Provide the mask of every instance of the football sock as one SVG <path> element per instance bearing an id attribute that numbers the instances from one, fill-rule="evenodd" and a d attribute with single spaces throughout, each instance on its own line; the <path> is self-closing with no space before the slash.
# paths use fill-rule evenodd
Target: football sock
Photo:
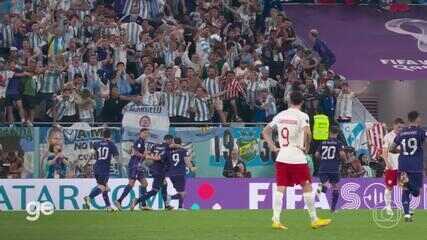
<path id="1" fill-rule="evenodd" d="M 384 193 L 385 207 L 387 208 L 391 208 L 391 197 L 392 191 L 386 188 Z"/>
<path id="2" fill-rule="evenodd" d="M 172 196 L 171 195 L 171 199 L 178 200 L 179 202 L 179 206 L 177 207 L 182 208 L 183 204 L 183 199 L 181 194 L 178 193 L 176 194 Z"/>
<path id="3" fill-rule="evenodd" d="M 407 189 L 403 190 L 402 195 L 402 204 L 405 215 L 411 214 L 410 213 L 410 208 L 409 210 L 410 202 L 410 194 L 409 190 L 405 190 Z"/>
<path id="4" fill-rule="evenodd" d="M 179 202 L 179 206 L 177 207 L 182 208 L 183 208 L 183 204 L 184 200 L 182 195 L 180 195 Z"/>
<path id="5" fill-rule="evenodd" d="M 327 190 L 327 187 L 323 185 L 322 184 L 321 191 L 322 192 L 326 194 Z"/>
<path id="6" fill-rule="evenodd" d="M 145 195 L 147 191 L 147 188 L 144 186 L 140 185 L 139 188 L 139 196 L 141 197 Z"/>
<path id="7" fill-rule="evenodd" d="M 181 195 L 178 193 L 176 194 L 171 196 L 171 199 L 175 200 L 179 200 Z"/>
<path id="8" fill-rule="evenodd" d="M 108 194 L 108 191 L 107 193 L 106 191 L 102 193 L 102 196 L 106 205 L 106 207 L 110 207 L 111 206 Z"/>
<path id="9" fill-rule="evenodd" d="M 131 187 L 128 183 L 128 185 L 125 186 L 127 187 L 125 187 L 123 192 L 118 200 L 119 203 L 120 201 L 120 204 L 123 200 L 129 193 L 132 188 L 132 185 Z"/>
<path id="10" fill-rule="evenodd" d="M 163 201 L 165 204 L 169 204 L 167 201 L 167 184 L 163 184 L 161 190 L 162 197 Z"/>
<path id="11" fill-rule="evenodd" d="M 102 193 L 100 192 L 102 192 L 100 188 L 96 187 L 94 188 L 93 188 L 89 196 L 89 198 L 93 199 L 94 198 L 100 194 Z"/>
<path id="12" fill-rule="evenodd" d="M 334 211 L 336 209 L 336 205 L 338 201 L 339 197 L 339 191 L 338 189 L 334 189 L 332 192 L 332 205 L 331 209 Z"/>
<path id="13" fill-rule="evenodd" d="M 152 190 L 148 192 L 141 198 L 144 202 L 145 201 L 150 198 L 154 196 L 158 193 L 158 190 Z"/>
<path id="14" fill-rule="evenodd" d="M 313 222 L 317 220 L 318 219 L 317 216 L 315 207 L 314 202 L 314 194 L 311 192 L 304 192 L 303 195 L 306 206 L 307 204 L 307 209 L 309 213 L 311 221 Z"/>
<path id="15" fill-rule="evenodd" d="M 278 222 L 280 222 L 280 217 L 282 209 L 283 199 L 283 193 L 278 191 L 275 191 L 274 195 L 273 208 L 273 221 Z"/>

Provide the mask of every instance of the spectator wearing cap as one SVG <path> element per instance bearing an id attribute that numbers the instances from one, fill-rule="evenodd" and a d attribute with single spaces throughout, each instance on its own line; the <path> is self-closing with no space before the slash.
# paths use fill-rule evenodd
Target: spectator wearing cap
<path id="1" fill-rule="evenodd" d="M 322 41 L 319 37 L 320 34 L 319 34 L 318 30 L 314 29 L 312 29 L 309 33 L 309 38 L 310 40 L 313 44 L 313 50 L 317 52 L 321 59 L 320 63 L 324 65 L 326 69 L 329 69 L 336 61 L 335 55 L 334 54 L 329 48 L 326 44 L 326 43 Z"/>

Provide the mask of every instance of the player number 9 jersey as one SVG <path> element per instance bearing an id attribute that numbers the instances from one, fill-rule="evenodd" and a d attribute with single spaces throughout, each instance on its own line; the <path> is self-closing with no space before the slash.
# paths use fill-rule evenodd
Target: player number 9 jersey
<path id="1" fill-rule="evenodd" d="M 280 146 L 280 151 L 275 161 L 292 164 L 298 164 L 307 163 L 305 154 L 302 150 L 304 146 L 304 128 L 309 125 L 309 118 L 307 114 L 297 109 L 289 109 L 281 112 L 273 118 L 272 122 L 268 124 L 271 127 L 277 129 L 278 133 L 278 138 Z"/>

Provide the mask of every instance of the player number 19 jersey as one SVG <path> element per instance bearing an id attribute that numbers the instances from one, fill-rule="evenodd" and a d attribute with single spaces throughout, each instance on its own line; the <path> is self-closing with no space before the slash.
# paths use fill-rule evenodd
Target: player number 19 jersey
<path id="1" fill-rule="evenodd" d="M 304 145 L 304 128 L 309 125 L 309 118 L 307 114 L 297 109 L 290 108 L 290 109 L 281 112 L 275 116 L 269 126 L 278 130 L 278 138 L 280 146 L 280 150 L 278 155 L 275 161 L 291 164 L 302 164 L 307 163 L 306 156 L 302 149 L 303 149 Z"/>

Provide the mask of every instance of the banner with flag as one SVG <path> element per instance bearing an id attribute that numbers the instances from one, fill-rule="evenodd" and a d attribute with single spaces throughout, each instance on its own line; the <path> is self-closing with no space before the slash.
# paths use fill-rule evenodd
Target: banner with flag
<path id="1" fill-rule="evenodd" d="M 361 154 L 367 154 L 369 153 L 367 137 L 366 136 L 366 127 L 365 123 L 361 122 L 354 122 L 352 123 L 342 123 L 340 126 L 348 146 L 353 147 L 356 151 L 358 157 Z"/>
<path id="2" fill-rule="evenodd" d="M 61 147 L 64 156 L 69 162 L 66 167 L 66 177 L 84 178 L 93 177 L 93 165 L 95 161 L 92 150 L 93 144 L 102 140 L 102 133 L 105 127 L 92 127 L 86 123 L 76 123 L 69 127 L 41 127 L 39 131 L 40 151 L 40 177 L 47 177 L 47 158 L 54 153 L 52 153 L 50 147 L 57 144 Z M 119 159 L 113 159 L 112 162 L 110 171 L 111 177 L 123 177 L 124 169 Z M 121 135 L 121 128 L 110 128 L 112 131 L 112 140 L 116 145 L 118 149 L 120 149 Z"/>
<path id="3" fill-rule="evenodd" d="M 161 106 L 153 106 L 141 105 L 131 102 L 123 108 L 123 121 L 122 119 L 123 134 L 122 139 L 125 141 L 132 141 L 136 139 L 140 129 L 143 128 L 150 128 L 150 142 L 161 143 L 163 136 L 169 132 L 169 119 L 167 109 Z"/>

